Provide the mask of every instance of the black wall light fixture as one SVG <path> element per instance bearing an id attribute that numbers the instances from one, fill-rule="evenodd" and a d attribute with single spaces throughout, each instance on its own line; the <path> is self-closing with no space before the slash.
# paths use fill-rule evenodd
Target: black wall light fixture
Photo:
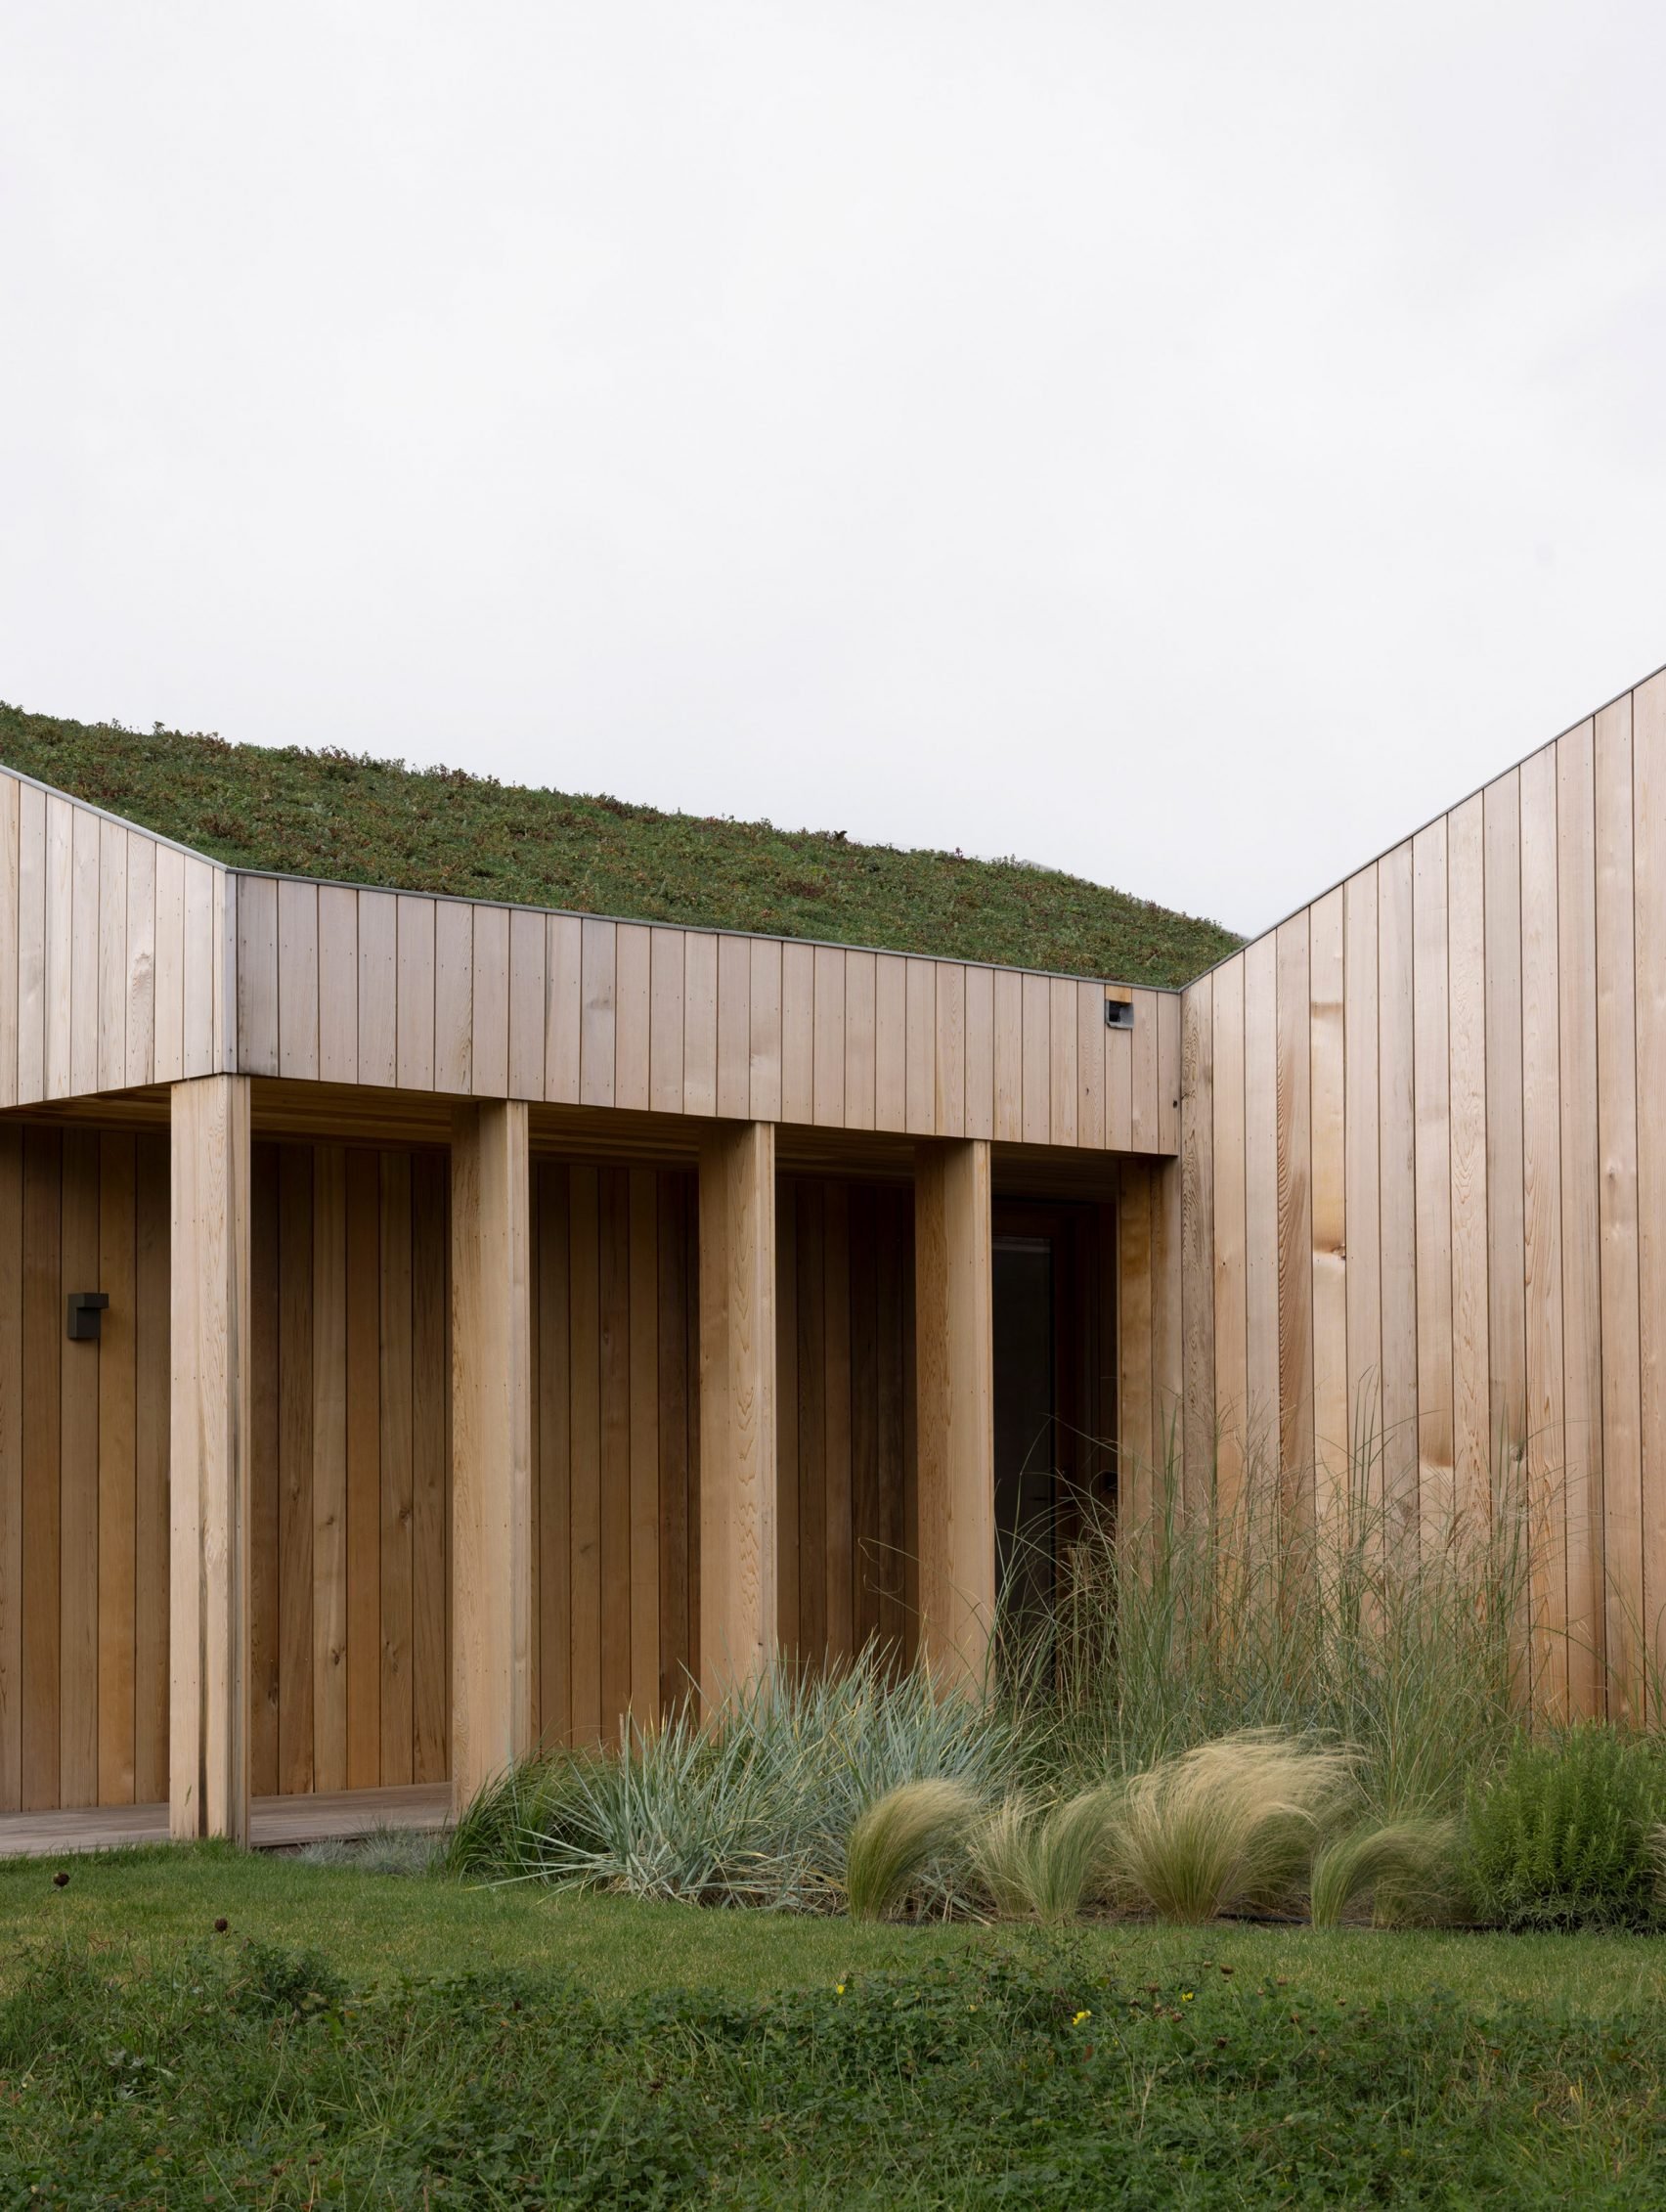
<path id="1" fill-rule="evenodd" d="M 108 1294 L 97 1292 L 80 1292 L 67 1295 L 67 1337 L 73 1341 L 99 1341 L 101 1334 L 101 1315 L 110 1303 Z"/>

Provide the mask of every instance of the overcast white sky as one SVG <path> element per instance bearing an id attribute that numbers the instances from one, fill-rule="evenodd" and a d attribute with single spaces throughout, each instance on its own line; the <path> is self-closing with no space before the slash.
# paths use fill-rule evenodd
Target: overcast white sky
<path id="1" fill-rule="evenodd" d="M 1111 0 L 459 1 L 7 0 L 0 45 L 0 696 L 40 710 L 399 755 L 678 807 L 1044 861 L 1252 929 L 1266 923 L 1666 658 L 1666 9 L 1653 5 L 1126 5 Z"/>

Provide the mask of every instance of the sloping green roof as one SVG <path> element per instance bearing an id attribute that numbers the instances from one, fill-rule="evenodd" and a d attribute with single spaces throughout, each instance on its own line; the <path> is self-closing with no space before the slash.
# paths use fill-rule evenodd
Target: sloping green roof
<path id="1" fill-rule="evenodd" d="M 770 824 L 669 814 L 654 809 L 335 752 L 232 744 L 216 736 L 78 723 L 0 705 L 0 762 L 234 865 L 699 926 L 715 926 L 989 961 L 1155 985 L 1179 985 L 1232 950 L 1240 940 L 1224 928 L 1059 872 L 1021 863 L 853 843 L 841 833 L 781 830 Z"/>

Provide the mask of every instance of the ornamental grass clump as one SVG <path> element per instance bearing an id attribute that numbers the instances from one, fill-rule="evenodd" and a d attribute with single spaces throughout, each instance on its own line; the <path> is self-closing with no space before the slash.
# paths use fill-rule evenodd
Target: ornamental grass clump
<path id="1" fill-rule="evenodd" d="M 1381 1925 L 1433 1916 L 1443 1899 L 1443 1876 L 1449 1862 L 1456 1832 L 1453 1821 L 1410 1816 L 1394 1822 L 1366 1821 L 1323 1842 L 1313 1858 L 1310 1880 L 1310 1914 L 1314 1927 L 1337 1928 L 1350 1906 L 1369 1896 L 1374 1902 L 1374 1917 Z"/>
<path id="2" fill-rule="evenodd" d="M 1030 1806 L 1020 1794 L 1009 1795 L 978 1828 L 971 1844 L 972 1865 L 1000 1918 L 1061 1923 L 1073 1920 L 1103 1886 L 1107 1871 L 1110 1826 L 1117 1803 L 1117 1793 L 1104 1787 L 1079 1792 L 1042 1812 Z"/>
<path id="3" fill-rule="evenodd" d="M 979 1806 L 997 1793 L 1014 1757 L 1010 1727 L 976 1698 L 946 1690 L 922 1668 L 896 1674 L 876 1648 L 824 1676 L 809 1677 L 783 1665 L 709 1721 L 684 1705 L 654 1729 L 628 1725 L 616 1750 L 548 1756 L 506 1779 L 460 1823 L 453 1861 L 483 1873 L 654 1898 L 805 1911 L 834 1911 L 846 1893 L 848 1840 L 865 1808 L 901 1784 L 939 1780 L 959 1785 Z M 942 1910 L 961 1899 L 957 1860 L 933 1860 L 920 1877 L 926 1903 Z"/>
<path id="4" fill-rule="evenodd" d="M 1115 1886 L 1124 1901 L 1180 1924 L 1200 1924 L 1235 1906 L 1273 1902 L 1300 1882 L 1328 1819 L 1335 1816 L 1351 1788 L 1355 1760 L 1344 1750 L 1312 1747 L 1273 1730 L 1241 1733 L 1194 1747 L 1124 1781 L 1108 1827 L 1109 1864 Z"/>
<path id="5" fill-rule="evenodd" d="M 1470 1792 L 1465 1827 L 1462 1876 L 1475 1920 L 1508 1928 L 1653 1927 L 1665 1921 L 1654 1835 L 1666 1813 L 1666 1753 L 1657 1743 L 1598 1723 L 1584 1723 L 1541 1739 L 1519 1736 L 1500 1773 Z"/>
<path id="6" fill-rule="evenodd" d="M 1031 1793 L 1141 1771 L 1198 1745 L 1253 1730 L 1356 1747 L 1362 1805 L 1383 1822 L 1425 1811 L 1459 1814 L 1471 1777 L 1491 1770 L 1509 1747 L 1525 1696 L 1522 1635 L 1533 1549 L 1522 1482 L 1507 1463 L 1496 1469 L 1484 1512 L 1423 1495 L 1418 1525 L 1409 1527 L 1398 1481 L 1416 1438 L 1384 1433 L 1364 1400 L 1346 1465 L 1288 1481 L 1270 1448 L 1235 1438 L 1233 1482 L 1225 1481 L 1226 1438 L 1220 1439 L 1220 1468 L 1182 1472 L 1172 1433 L 1149 1469 L 1131 1469 L 1120 1509 L 1088 1494 L 1071 1497 L 1068 1544 L 1061 1522 L 1051 1610 L 1007 1605 L 998 1622 L 995 1685 L 1017 1730 Z"/>
<path id="7" fill-rule="evenodd" d="M 878 1921 L 894 1910 L 933 1858 L 963 1836 L 978 1804 L 975 1793 L 962 1782 L 940 1778 L 897 1785 L 859 1812 L 847 1839 L 845 1884 L 848 1909 L 853 1919 Z"/>

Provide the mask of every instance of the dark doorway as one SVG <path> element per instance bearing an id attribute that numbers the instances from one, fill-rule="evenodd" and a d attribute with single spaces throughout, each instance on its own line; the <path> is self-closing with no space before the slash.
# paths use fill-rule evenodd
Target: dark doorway
<path id="1" fill-rule="evenodd" d="M 1115 1336 L 1109 1263 L 1114 1254 L 1114 1215 L 1108 1206 L 997 1202 L 992 1228 L 993 1404 L 997 1587 L 1010 1614 L 1050 1611 L 1059 1592 L 1059 1578 L 1091 1503 L 1109 1503 L 1114 1480 Z"/>
<path id="2" fill-rule="evenodd" d="M 993 1383 L 996 1552 L 997 1587 L 1010 1607 L 1022 1614 L 1050 1607 L 1055 1593 L 1057 1502 L 1054 1243 L 1048 1235 L 996 1234 L 992 1248 Z"/>

